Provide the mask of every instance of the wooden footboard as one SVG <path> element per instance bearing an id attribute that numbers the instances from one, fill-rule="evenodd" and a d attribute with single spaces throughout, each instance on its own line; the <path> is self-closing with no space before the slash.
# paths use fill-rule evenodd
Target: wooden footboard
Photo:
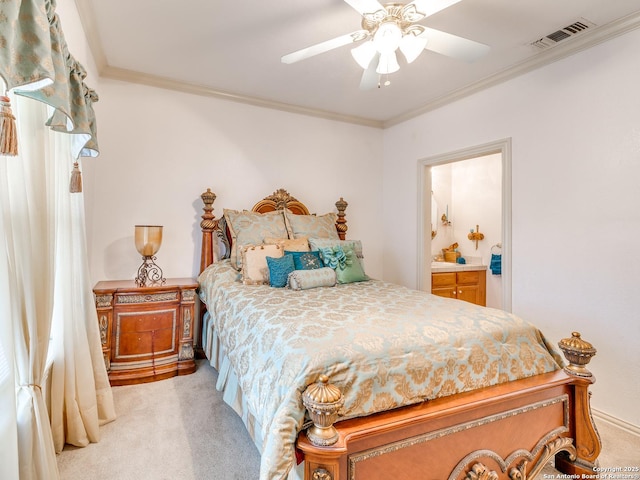
<path id="1" fill-rule="evenodd" d="M 466 480 L 532 480 L 555 455 L 556 468 L 568 474 L 593 474 L 602 445 L 590 412 L 588 386 L 595 381 L 584 365 L 596 351 L 576 334 L 572 338 L 559 343 L 561 348 L 580 357 L 580 363 L 575 363 L 573 358 L 564 370 L 503 384 L 366 417 L 339 422 L 335 426 L 335 444 L 321 446 L 316 433 L 330 427 L 317 424 L 299 437 L 298 447 L 305 457 L 305 480 L 368 480 L 385 479 Z M 341 404 L 329 395 L 330 404 Z M 305 403 L 314 403 L 307 395 Z"/>

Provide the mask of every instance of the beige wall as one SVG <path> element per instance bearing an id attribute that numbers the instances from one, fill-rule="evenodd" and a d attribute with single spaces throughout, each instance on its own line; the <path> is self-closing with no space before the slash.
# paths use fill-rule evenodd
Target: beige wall
<path id="1" fill-rule="evenodd" d="M 512 311 L 538 325 L 554 344 L 576 329 L 599 350 L 591 365 L 597 379 L 592 400 L 594 407 L 636 426 L 640 433 L 640 348 L 640 323 L 638 319 L 636 278 L 640 267 L 637 243 L 640 233 L 640 96 L 636 91 L 640 81 L 637 47 L 640 43 L 640 29 L 563 60 L 386 130 L 383 197 L 385 218 L 391 219 L 385 232 L 384 271 L 387 280 L 415 286 L 417 275 L 417 192 L 416 171 L 419 160 L 507 138 L 512 139 Z"/>
<path id="2" fill-rule="evenodd" d="M 100 87 L 99 119 L 101 154 L 98 160 L 84 161 L 92 276 L 94 280 L 105 279 L 134 278 L 140 260 L 133 243 L 133 226 L 140 223 L 164 225 L 163 245 L 157 255 L 157 262 L 169 277 L 197 275 L 199 266 L 201 201 L 199 195 L 209 187 L 217 194 L 214 214 L 221 216 L 224 208 L 249 209 L 260 199 L 283 187 L 319 215 L 335 209 L 335 203 L 342 195 L 349 204 L 347 210 L 348 238 L 363 240 L 369 275 L 382 277 L 382 240 L 378 230 L 382 203 L 381 196 L 382 134 L 376 129 L 297 115 L 231 102 L 120 82 L 102 81 Z"/>

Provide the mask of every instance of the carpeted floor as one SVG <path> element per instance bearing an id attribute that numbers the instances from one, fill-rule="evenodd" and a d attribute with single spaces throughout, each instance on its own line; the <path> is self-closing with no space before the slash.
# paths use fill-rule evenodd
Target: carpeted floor
<path id="1" fill-rule="evenodd" d="M 118 419 L 100 428 L 102 437 L 99 443 L 83 448 L 67 447 L 57 457 L 62 480 L 219 480 L 244 480 L 257 479 L 260 459 L 258 451 L 247 434 L 240 418 L 223 402 L 221 394 L 214 389 L 218 373 L 205 362 L 199 362 L 197 371 L 193 374 L 140 385 L 113 387 L 114 400 Z"/>
<path id="2" fill-rule="evenodd" d="M 260 457 L 238 416 L 222 401 L 221 394 L 215 390 L 217 372 L 202 360 L 194 374 L 151 383 L 113 388 L 116 410 L 118 414 L 117 420 L 101 428 L 102 441 L 84 448 L 67 447 L 57 458 L 62 480 L 254 480 L 258 478 Z M 601 467 L 640 466 L 640 437 L 602 422 L 598 427 L 604 445 L 600 460 Z M 552 467 L 547 467 L 539 479 L 563 478 Z"/>

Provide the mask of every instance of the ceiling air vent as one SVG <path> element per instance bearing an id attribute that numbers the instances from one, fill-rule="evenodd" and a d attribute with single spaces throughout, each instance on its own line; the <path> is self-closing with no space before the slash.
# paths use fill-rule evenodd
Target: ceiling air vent
<path id="1" fill-rule="evenodd" d="M 556 45 L 557 44 L 562 41 L 579 34 L 590 28 L 595 26 L 595 24 L 583 18 L 559 30 L 549 34 L 531 43 L 531 45 L 539 49 L 546 49 Z"/>

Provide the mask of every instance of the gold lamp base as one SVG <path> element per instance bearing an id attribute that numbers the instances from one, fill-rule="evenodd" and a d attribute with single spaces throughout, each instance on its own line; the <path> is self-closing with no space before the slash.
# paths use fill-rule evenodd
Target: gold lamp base
<path id="1" fill-rule="evenodd" d="M 141 287 L 162 285 L 166 282 L 166 278 L 163 277 L 162 269 L 155 263 L 156 257 L 154 256 L 143 256 L 143 262 L 139 268 L 135 280 L 136 286 Z"/>

